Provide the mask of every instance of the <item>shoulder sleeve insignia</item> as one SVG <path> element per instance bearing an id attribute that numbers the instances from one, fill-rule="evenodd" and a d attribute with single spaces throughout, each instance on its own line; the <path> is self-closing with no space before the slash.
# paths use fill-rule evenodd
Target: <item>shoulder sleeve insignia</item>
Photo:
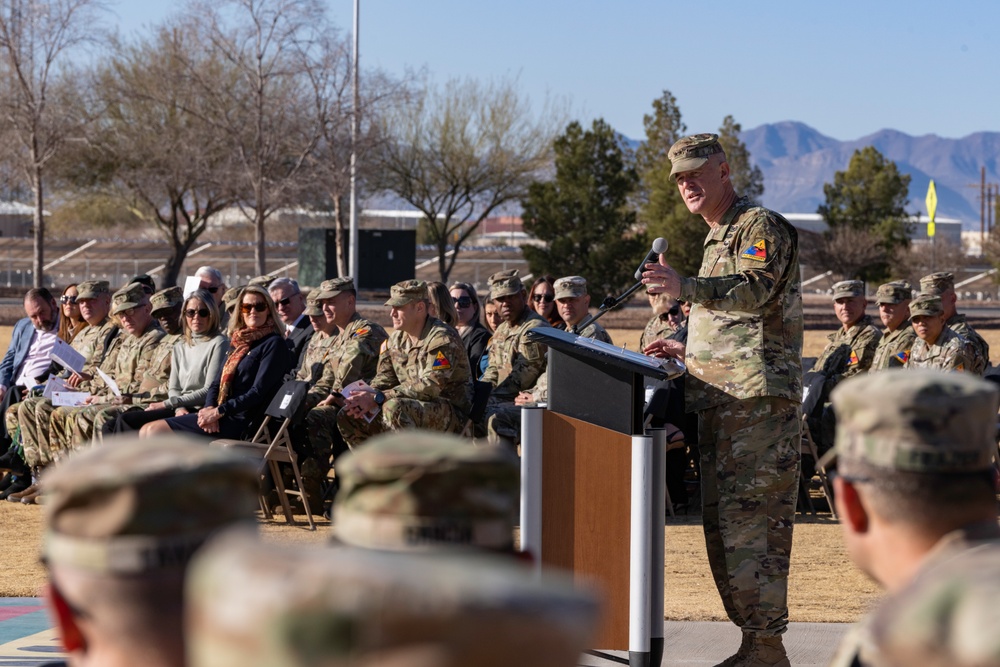
<path id="1" fill-rule="evenodd" d="M 760 239 L 751 246 L 744 250 L 741 256 L 743 258 L 762 262 L 767 260 L 767 251 L 766 242 L 764 239 Z"/>
<path id="2" fill-rule="evenodd" d="M 957 365 L 955 369 L 957 371 L 964 371 L 964 363 L 961 363 Z"/>
<path id="3" fill-rule="evenodd" d="M 387 350 L 388 346 L 388 338 L 381 343 L 380 350 L 379 349 L 380 354 L 384 353 Z"/>
<path id="4" fill-rule="evenodd" d="M 895 355 L 895 358 L 904 364 L 908 362 L 910 355 L 910 350 L 905 350 L 900 352 Z"/>
<path id="5" fill-rule="evenodd" d="M 851 366 L 857 365 L 859 363 L 859 359 L 855 351 L 852 349 L 850 357 L 849 364 Z"/>
<path id="6" fill-rule="evenodd" d="M 447 358 L 443 353 L 444 352 L 439 351 L 436 355 L 433 363 L 431 368 L 440 369 L 450 369 L 451 367 L 450 361 Z"/>
<path id="7" fill-rule="evenodd" d="M 364 326 L 355 331 L 352 337 L 356 338 L 357 337 L 365 335 L 371 332 L 371 328 L 368 326 Z"/>

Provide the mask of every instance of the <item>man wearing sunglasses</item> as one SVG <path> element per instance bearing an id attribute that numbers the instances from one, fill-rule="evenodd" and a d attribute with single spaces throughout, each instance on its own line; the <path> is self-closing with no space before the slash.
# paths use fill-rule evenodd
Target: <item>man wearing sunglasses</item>
<path id="1" fill-rule="evenodd" d="M 274 302 L 280 318 L 285 326 L 285 337 L 288 345 L 293 354 L 295 370 L 300 367 L 303 354 L 306 347 L 314 332 L 313 328 L 305 311 L 305 299 L 296 280 L 288 278 L 278 278 L 269 285 L 268 290 Z"/>
<path id="2" fill-rule="evenodd" d="M 848 633 L 831 665 L 1000 665 L 1000 628 L 996 607 L 1000 592 L 1000 539 L 993 458 L 996 454 L 996 425 L 999 399 L 996 385 L 967 373 L 949 373 L 926 369 L 892 369 L 844 381 L 831 395 L 837 416 L 836 444 L 827 464 L 836 459 L 837 470 L 833 479 L 836 504 L 847 552 L 857 566 L 886 590 L 886 596 L 872 612 Z"/>

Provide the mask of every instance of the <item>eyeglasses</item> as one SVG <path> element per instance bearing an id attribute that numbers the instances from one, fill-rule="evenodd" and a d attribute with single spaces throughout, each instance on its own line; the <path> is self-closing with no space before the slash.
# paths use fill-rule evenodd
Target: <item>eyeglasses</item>
<path id="1" fill-rule="evenodd" d="M 293 298 L 301 293 L 296 293 L 279 301 L 275 301 L 275 305 L 280 307 L 284 306 L 288 306 L 291 302 L 292 298 Z"/>
<path id="2" fill-rule="evenodd" d="M 205 308 L 199 309 L 188 309 L 184 311 L 185 316 L 190 319 L 196 316 L 203 318 L 207 318 L 209 315 L 209 310 Z"/>
<path id="3" fill-rule="evenodd" d="M 64 295 L 60 297 L 60 302 L 63 304 L 77 304 L 77 297 L 75 296 Z"/>
<path id="4" fill-rule="evenodd" d="M 549 294 L 536 294 L 532 295 L 532 299 L 535 303 L 539 303 L 543 301 L 543 299 L 546 303 L 550 303 L 555 299 L 554 294 Z"/>
<path id="5" fill-rule="evenodd" d="M 210 287 L 202 288 L 212 294 L 216 294 L 220 288 L 219 286 L 214 286 Z"/>
<path id="6" fill-rule="evenodd" d="M 268 307 L 266 303 L 257 301 L 259 302 L 247 303 L 242 303 L 240 307 L 243 313 L 249 313 L 252 311 L 256 311 L 258 313 L 263 313 L 267 311 Z"/>
<path id="7" fill-rule="evenodd" d="M 472 298 L 467 296 L 463 297 L 459 297 L 457 298 L 453 297 L 453 301 L 455 305 L 459 308 L 467 308 L 472 306 Z"/>

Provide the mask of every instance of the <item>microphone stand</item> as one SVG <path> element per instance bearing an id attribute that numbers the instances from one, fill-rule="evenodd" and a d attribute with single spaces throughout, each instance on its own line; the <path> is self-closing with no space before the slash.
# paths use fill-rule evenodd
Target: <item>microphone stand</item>
<path id="1" fill-rule="evenodd" d="M 641 281 L 634 285 L 618 297 L 607 296 L 596 314 L 589 315 L 572 328 L 572 333 L 577 334 L 602 316 L 607 312 L 615 308 L 634 294 L 640 288 L 644 286 Z"/>

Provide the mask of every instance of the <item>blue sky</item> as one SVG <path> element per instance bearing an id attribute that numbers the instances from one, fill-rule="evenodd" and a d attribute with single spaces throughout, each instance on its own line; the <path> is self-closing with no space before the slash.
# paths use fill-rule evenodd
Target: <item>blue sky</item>
<path id="1" fill-rule="evenodd" d="M 643 137 L 642 118 L 664 88 L 674 92 L 690 132 L 715 130 L 728 113 L 747 129 L 766 123 L 797 119 L 838 140 L 854 140 L 884 128 L 956 138 L 980 131 L 1000 131 L 1000 2 L 868 0 L 772 0 L 754 2 L 619 0 L 361 0 L 361 63 L 395 73 L 422 66 L 440 82 L 452 77 L 516 76 L 538 109 L 547 96 L 568 101 L 573 116 L 586 122 L 600 115 L 619 131 L 633 138 Z M 112 0 L 110 20 L 127 33 L 155 22 L 182 4 L 157 0 Z M 325 0 L 332 20 L 346 32 L 351 27 L 353 0 Z"/>

